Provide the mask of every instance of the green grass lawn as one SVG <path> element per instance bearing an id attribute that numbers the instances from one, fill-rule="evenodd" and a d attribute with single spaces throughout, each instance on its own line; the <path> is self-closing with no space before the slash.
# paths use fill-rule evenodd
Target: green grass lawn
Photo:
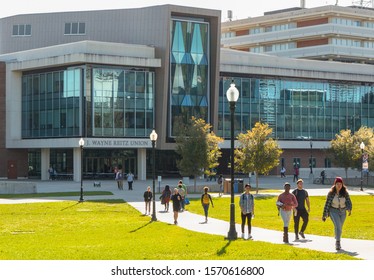
<path id="1" fill-rule="evenodd" d="M 301 249 L 288 245 L 279 245 L 256 241 L 246 241 L 241 239 L 231 242 L 226 240 L 221 236 L 205 234 L 189 231 L 180 227 L 160 222 L 150 222 L 150 216 L 144 216 L 126 203 L 120 200 L 107 200 L 81 203 L 73 202 L 34 203 L 24 204 L 0 205 L 1 220 L 0 229 L 0 259 L 5 260 L 161 260 L 249 260 L 319 260 L 356 259 L 344 254 L 325 253 L 306 249 Z M 210 213 L 227 212 L 228 208 L 227 199 L 216 200 L 217 207 Z M 272 220 L 277 221 L 275 209 L 272 213 Z M 261 210 L 259 204 L 258 221 L 261 220 Z"/>
<path id="2" fill-rule="evenodd" d="M 79 197 L 80 196 L 80 192 L 50 192 L 46 193 L 39 193 L 19 194 L 0 194 L 0 198 L 31 198 L 50 197 L 60 197 L 75 196 Z M 113 195 L 113 193 L 108 191 L 85 191 L 84 194 L 86 196 L 94 196 L 109 195 Z"/>
<path id="3" fill-rule="evenodd" d="M 352 215 L 347 217 L 343 230 L 343 238 L 365 239 L 374 240 L 374 196 L 367 196 L 351 196 L 353 206 Z M 252 226 L 270 229 L 279 230 L 283 230 L 283 224 L 281 219 L 278 215 L 276 206 L 275 205 L 277 196 L 259 196 L 255 198 L 255 217 L 252 222 Z M 333 225 L 331 220 L 327 218 L 326 222 L 322 222 L 321 218 L 326 197 L 324 196 L 310 197 L 311 206 L 311 210 L 309 218 L 309 224 L 307 228 L 306 233 L 318 235 L 333 236 Z M 209 209 L 209 216 L 218 219 L 229 221 L 230 197 L 213 198 L 214 208 Z M 191 203 L 187 209 L 192 212 L 203 215 L 203 210 L 199 199 L 190 199 Z M 235 216 L 237 224 L 241 222 L 239 203 L 238 195 L 235 199 Z M 293 233 L 293 221 L 291 221 L 290 228 L 290 232 Z"/>

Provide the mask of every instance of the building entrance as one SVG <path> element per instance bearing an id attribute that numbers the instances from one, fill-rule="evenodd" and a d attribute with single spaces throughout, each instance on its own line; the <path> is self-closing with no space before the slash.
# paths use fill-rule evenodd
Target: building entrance
<path id="1" fill-rule="evenodd" d="M 88 179 L 114 179 L 115 175 L 114 173 L 117 168 L 121 166 L 124 173 L 133 172 L 131 173 L 137 174 L 137 165 L 136 150 L 88 150 L 88 149 L 84 151 L 83 158 L 83 176 Z"/>

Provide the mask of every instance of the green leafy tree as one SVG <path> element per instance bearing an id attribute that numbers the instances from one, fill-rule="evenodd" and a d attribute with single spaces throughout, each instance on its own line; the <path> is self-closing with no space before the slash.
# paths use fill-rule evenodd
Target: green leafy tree
<path id="1" fill-rule="evenodd" d="M 208 151 L 207 149 L 208 159 L 208 167 L 205 171 L 206 176 L 214 176 L 216 175 L 216 171 L 215 171 L 219 165 L 219 159 L 222 155 L 221 148 L 220 150 L 219 143 L 224 142 L 223 138 L 217 136 L 214 132 L 211 132 L 207 134 Z"/>
<path id="2" fill-rule="evenodd" d="M 256 193 L 258 193 L 258 174 L 268 174 L 275 166 L 279 165 L 279 160 L 282 150 L 280 149 L 277 141 L 271 138 L 272 130 L 268 124 L 257 122 L 253 128 L 245 133 L 238 134 L 239 147 L 235 151 L 235 162 L 239 170 L 246 173 L 254 171 L 256 175 Z"/>
<path id="3" fill-rule="evenodd" d="M 210 131 L 211 125 L 205 123 L 204 119 L 197 119 L 193 117 L 187 125 L 181 127 L 176 138 L 176 151 L 180 158 L 177 162 L 177 166 L 182 176 L 194 176 L 194 189 L 196 192 L 196 178 L 203 174 L 204 170 L 216 167 L 218 164 L 218 159 L 221 155 L 221 152 L 218 146 L 219 142 L 223 141 L 223 140 Z"/>
<path id="4" fill-rule="evenodd" d="M 356 167 L 360 170 L 361 169 L 362 161 L 362 152 L 360 146 L 361 142 L 365 143 L 364 153 L 368 154 L 369 168 L 370 171 L 374 170 L 374 132 L 373 128 L 369 128 L 365 126 L 362 126 L 359 130 L 355 132 L 353 136 L 353 140 L 355 148 L 355 153 L 353 157 L 353 161 L 354 159 L 357 163 L 356 166 L 352 167 Z M 370 159 L 372 159 L 372 164 L 370 164 Z"/>
<path id="5" fill-rule="evenodd" d="M 330 141 L 331 146 L 328 150 L 328 155 L 329 153 L 331 159 L 335 166 L 342 167 L 345 169 L 346 179 L 347 177 L 348 168 L 357 165 L 357 156 L 359 148 L 359 142 L 358 145 L 352 135 L 351 130 L 347 129 L 348 130 L 341 130 L 339 134 L 336 134 L 336 138 Z"/>

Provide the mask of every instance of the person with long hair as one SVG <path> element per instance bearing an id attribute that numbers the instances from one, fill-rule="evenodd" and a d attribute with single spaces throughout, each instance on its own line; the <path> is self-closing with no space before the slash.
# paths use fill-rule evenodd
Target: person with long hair
<path id="1" fill-rule="evenodd" d="M 163 189 L 162 193 L 160 197 L 161 201 L 161 204 L 165 205 L 164 206 L 164 212 L 168 212 L 169 210 L 169 205 L 171 194 L 170 186 L 168 185 L 166 185 L 164 191 Z"/>
<path id="2" fill-rule="evenodd" d="M 329 192 L 327 196 L 323 212 L 322 220 L 326 221 L 327 217 L 330 217 L 333 223 L 336 242 L 335 244 L 336 250 L 341 250 L 341 243 L 342 229 L 346 218 L 347 212 L 350 217 L 352 209 L 352 203 L 348 192 L 346 186 L 345 186 L 341 177 L 336 177 L 334 183 Z"/>

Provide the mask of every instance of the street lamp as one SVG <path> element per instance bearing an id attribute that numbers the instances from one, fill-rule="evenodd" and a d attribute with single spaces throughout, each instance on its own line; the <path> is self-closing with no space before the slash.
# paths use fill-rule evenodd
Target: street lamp
<path id="1" fill-rule="evenodd" d="M 362 142 L 361 141 L 360 148 L 362 153 L 361 160 L 361 184 L 360 182 L 361 186 L 360 191 L 363 191 L 363 158 L 365 146 L 366 145 Z"/>
<path id="2" fill-rule="evenodd" d="M 230 105 L 231 119 L 231 148 L 230 152 L 231 162 L 230 161 L 231 166 L 230 170 L 231 174 L 231 193 L 230 216 L 230 227 L 227 238 L 229 240 L 236 240 L 237 238 L 237 234 L 235 226 L 235 215 L 234 192 L 234 115 L 237 99 L 238 101 L 239 96 L 239 92 L 235 85 L 233 80 L 229 88 L 226 93 L 226 96 L 228 100 Z"/>
<path id="3" fill-rule="evenodd" d="M 313 143 L 314 142 L 310 141 L 310 174 L 313 174 L 313 162 L 312 151 Z"/>
<path id="4" fill-rule="evenodd" d="M 151 221 L 157 221 L 156 215 L 155 198 L 155 145 L 158 136 L 155 130 L 153 129 L 150 135 L 150 139 L 152 143 L 152 174 L 153 188 L 152 193 L 153 191 L 152 200 L 153 204 L 152 208 L 152 216 Z"/>
<path id="5" fill-rule="evenodd" d="M 83 194 L 83 154 L 84 140 L 82 137 L 79 141 L 79 144 L 81 152 L 81 180 L 80 193 L 80 197 L 79 202 L 83 202 L 84 201 Z"/>

